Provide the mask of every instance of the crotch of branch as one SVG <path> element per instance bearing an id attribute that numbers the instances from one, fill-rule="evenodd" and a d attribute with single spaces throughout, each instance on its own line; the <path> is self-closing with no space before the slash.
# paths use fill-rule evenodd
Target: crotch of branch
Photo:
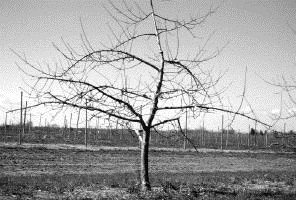
<path id="1" fill-rule="evenodd" d="M 143 129 L 134 129 L 134 130 L 138 137 L 140 142 L 142 143 L 143 141 Z"/>

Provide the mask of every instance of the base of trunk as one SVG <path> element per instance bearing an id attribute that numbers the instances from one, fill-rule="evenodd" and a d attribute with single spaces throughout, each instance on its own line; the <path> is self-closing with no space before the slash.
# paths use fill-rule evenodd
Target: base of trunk
<path id="1" fill-rule="evenodd" d="M 144 182 L 142 182 L 141 185 L 141 191 L 143 192 L 147 191 L 151 191 L 151 188 L 150 183 Z"/>

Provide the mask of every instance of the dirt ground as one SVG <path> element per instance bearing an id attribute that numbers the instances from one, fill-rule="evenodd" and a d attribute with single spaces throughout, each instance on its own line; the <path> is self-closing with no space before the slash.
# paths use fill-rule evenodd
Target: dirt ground
<path id="1" fill-rule="evenodd" d="M 52 145 L 43 145 L 38 147 L 27 144 L 19 146 L 22 148 L 17 148 L 15 144 L 0 145 L 0 176 L 7 175 L 29 175 L 52 174 L 73 174 L 123 173 L 136 171 L 139 167 L 139 151 L 136 151 L 136 148 L 129 151 L 122 151 L 116 148 L 111 151 L 107 148 L 96 149 L 89 146 L 87 151 L 84 147 L 78 146 Z M 150 172 L 174 172 L 183 173 L 194 172 L 237 171 L 250 171 L 254 170 L 261 171 L 296 171 L 296 154 L 274 154 L 270 153 L 260 154 L 256 154 L 244 152 L 237 153 L 233 152 L 224 153 L 218 152 L 167 152 L 153 150 L 150 154 Z"/>
<path id="2" fill-rule="evenodd" d="M 117 183 L 139 170 L 139 161 L 140 153 L 137 147 L 122 148 L 110 147 L 98 147 L 90 146 L 86 148 L 82 145 L 48 144 L 26 144 L 18 145 L 14 143 L 0 143 L 0 200 L 9 199 L 13 200 L 20 199 L 123 199 L 123 195 L 130 199 L 138 199 L 138 194 L 128 192 L 128 188 L 121 188 Z M 150 171 L 155 181 L 159 178 L 169 179 L 170 184 L 179 178 L 187 180 L 201 177 L 203 181 L 209 179 L 209 185 L 198 185 L 195 191 L 189 188 L 187 190 L 198 192 L 199 199 L 232 199 L 233 193 L 240 199 L 249 199 L 249 193 L 255 195 L 259 194 L 266 199 L 295 199 L 296 195 L 296 153 L 286 153 L 239 151 L 225 151 L 202 149 L 197 152 L 192 150 L 166 149 L 150 149 Z M 96 183 L 105 181 L 101 178 L 96 178 L 94 184 L 90 181 L 90 186 L 84 185 L 89 178 L 83 179 L 84 176 L 95 177 L 109 175 L 114 178 L 114 173 L 116 180 L 108 187 L 97 188 Z M 237 191 L 249 192 L 242 198 L 238 195 Z M 208 173 L 200 177 L 195 174 Z M 81 178 L 83 185 L 78 184 Z M 164 189 L 157 185 L 156 189 Z M 221 198 L 217 198 L 216 194 L 220 194 Z M 123 174 L 121 179 L 117 174 Z M 290 177 L 292 178 L 281 178 L 281 176 Z M 262 173 L 259 177 L 255 174 Z M 214 195 L 213 198 L 206 195 Z M 156 195 L 163 194 L 155 192 Z M 54 175 L 50 179 L 49 175 Z M 273 177 L 272 174 L 278 174 Z M 280 179 L 276 180 L 278 175 Z M 227 180 L 227 183 L 222 180 Z"/>

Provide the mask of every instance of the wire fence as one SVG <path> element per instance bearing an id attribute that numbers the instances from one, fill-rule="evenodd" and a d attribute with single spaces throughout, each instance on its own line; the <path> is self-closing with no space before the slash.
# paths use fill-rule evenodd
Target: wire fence
<path id="1" fill-rule="evenodd" d="M 250 149 L 254 150 L 261 149 L 268 149 L 295 150 L 296 144 L 296 134 L 292 133 L 282 134 L 280 135 L 275 133 L 255 134 L 254 135 L 232 131 L 227 133 L 227 131 L 219 132 L 210 131 L 203 129 L 198 129 L 194 130 L 186 130 L 188 140 L 184 138 L 183 134 L 176 130 L 158 131 L 151 131 L 150 146 L 154 147 L 173 148 L 193 148 L 192 143 L 198 148 L 223 149 L 234 149 L 245 150 Z M 4 125 L 0 126 L 0 142 L 19 142 L 20 138 L 22 143 L 61 144 L 80 144 L 102 146 L 139 146 L 138 136 L 136 134 L 133 130 L 125 129 L 118 129 L 78 128 L 42 127 L 31 126 L 27 123 L 26 126 L 22 127 L 18 125 Z"/>
<path id="2" fill-rule="evenodd" d="M 118 129 L 118 123 L 115 128 L 111 128 L 109 120 L 109 128 L 98 128 L 99 122 L 97 118 L 96 125 L 97 128 L 90 128 L 88 125 L 88 115 L 86 110 L 83 128 L 78 128 L 80 115 L 80 110 L 79 110 L 76 123 L 76 128 L 73 128 L 71 113 L 69 120 L 64 115 L 64 126 L 60 127 L 57 125 L 50 125 L 45 117 L 44 127 L 41 125 L 42 119 L 41 114 L 39 117 L 39 126 L 33 126 L 32 119 L 32 113 L 27 113 L 27 101 L 24 108 L 22 103 L 23 95 L 21 91 L 21 102 L 20 109 L 11 110 L 6 112 L 4 123 L 0 127 L 0 142 L 9 143 L 7 142 L 30 143 L 53 144 L 78 144 L 104 146 L 139 146 L 139 142 L 137 134 L 133 131 L 122 127 Z M 222 114 L 222 125 L 220 131 L 211 131 L 207 130 L 203 127 L 199 129 L 187 129 L 187 110 L 186 112 L 186 123 L 184 131 L 176 130 L 157 130 L 151 131 L 150 146 L 154 147 L 173 148 L 191 148 L 230 149 L 251 150 L 264 149 L 272 149 L 296 151 L 296 133 L 292 131 L 285 133 L 278 132 L 256 131 L 256 124 L 254 129 L 250 129 L 248 133 L 243 133 L 232 130 L 228 130 L 224 129 L 224 118 Z M 8 113 L 10 117 L 10 123 L 8 123 Z M 17 121 L 18 124 L 11 123 Z M 19 120 L 17 119 L 19 115 Z"/>

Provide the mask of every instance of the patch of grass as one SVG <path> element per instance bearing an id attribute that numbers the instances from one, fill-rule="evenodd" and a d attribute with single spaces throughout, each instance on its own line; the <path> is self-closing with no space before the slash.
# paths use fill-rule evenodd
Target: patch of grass
<path id="1" fill-rule="evenodd" d="M 6 176 L 0 178 L 0 194 L 10 196 L 15 196 L 20 199 L 33 199 L 41 192 L 46 192 L 46 194 L 54 194 L 59 199 L 119 199 L 124 194 L 126 199 L 135 200 L 133 199 L 154 200 L 179 199 L 183 200 L 204 199 L 243 199 L 264 199 L 268 200 L 287 199 L 296 199 L 296 192 L 290 192 L 268 188 L 260 190 L 255 190 L 245 189 L 247 184 L 257 184 L 267 182 L 276 182 L 280 181 L 284 182 L 287 186 L 296 187 L 296 174 L 289 172 L 273 172 L 275 173 L 255 171 L 256 172 L 224 172 L 202 173 L 151 173 L 151 180 L 153 188 L 152 192 L 142 193 L 139 188 L 138 172 L 130 173 L 102 174 L 94 174 L 90 175 L 84 174 L 67 174 L 61 175 L 57 174 L 34 176 Z"/>
<path id="2" fill-rule="evenodd" d="M 104 187 L 122 188 L 126 188 L 132 185 L 136 185 L 136 177 L 132 174 L 96 174 L 95 175 L 79 174 L 51 175 L 29 176 L 11 176 L 1 177 L 0 182 L 1 193 L 9 195 L 33 195 L 35 191 L 46 191 L 51 193 L 60 194 L 67 192 L 71 192 L 80 187 L 86 188 L 94 190 Z"/>

